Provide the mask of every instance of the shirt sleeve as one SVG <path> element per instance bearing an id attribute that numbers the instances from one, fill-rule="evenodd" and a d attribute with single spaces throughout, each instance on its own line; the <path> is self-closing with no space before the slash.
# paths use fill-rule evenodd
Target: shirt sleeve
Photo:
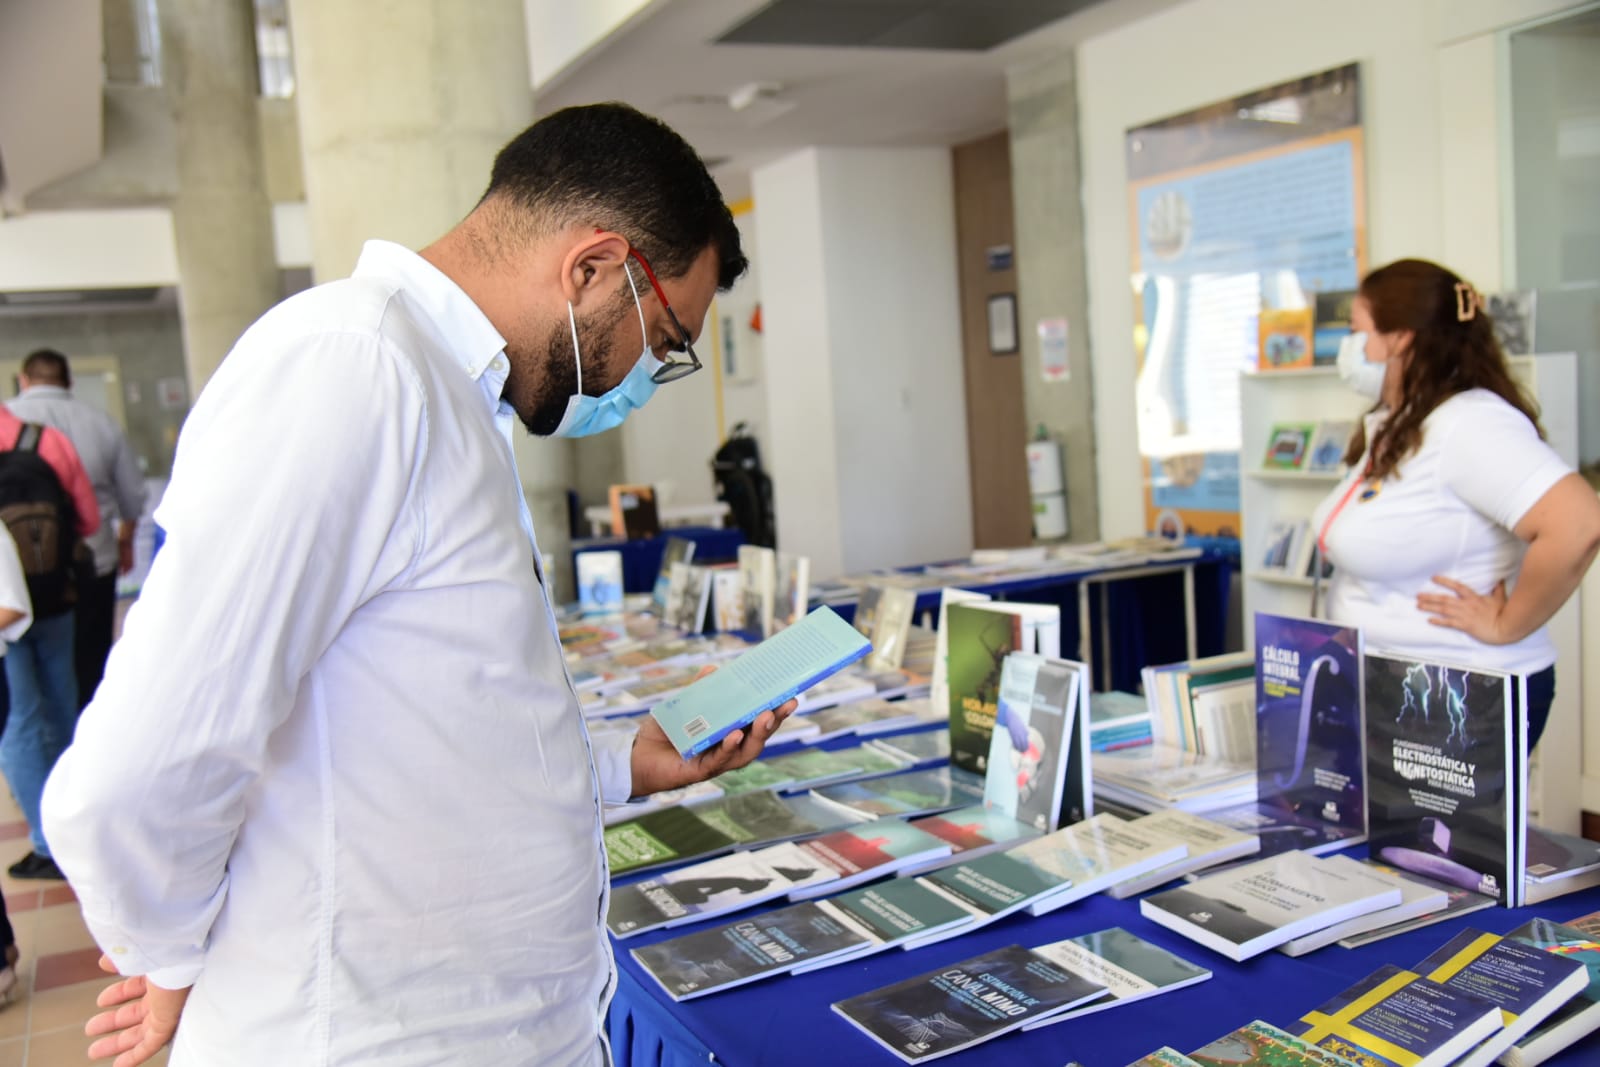
<path id="1" fill-rule="evenodd" d="M 27 631 L 33 619 L 31 601 L 19 555 L 14 541 L 4 524 L 0 522 L 0 607 L 21 612 L 24 617 L 0 630 L 0 654 L 6 644 L 13 643 Z"/>
<path id="2" fill-rule="evenodd" d="M 92 484 L 75 447 L 66 435 L 50 427 L 45 427 L 40 438 L 39 453 L 56 472 L 74 506 L 77 517 L 77 532 L 81 538 L 96 533 L 100 525 L 100 515 Z"/>
<path id="3" fill-rule="evenodd" d="M 187 987 L 199 976 L 209 931 L 229 892 L 228 860 L 250 789 L 267 764 L 269 741 L 293 711 L 303 680 L 356 609 L 413 565 L 424 532 L 411 489 L 427 433 L 426 408 L 414 372 L 369 336 L 330 334 L 234 350 L 208 386 L 182 432 L 171 485 L 157 515 L 167 538 L 107 665 L 105 679 L 46 785 L 42 816 L 54 857 L 70 878 L 91 933 L 123 974 L 147 974 L 161 987 Z"/>
<path id="4" fill-rule="evenodd" d="M 131 526 L 136 524 L 143 512 L 147 496 L 144 475 L 139 466 L 137 457 L 126 435 L 113 423 L 111 427 L 114 444 L 114 455 L 112 469 L 113 490 L 120 518 Z"/>
<path id="5" fill-rule="evenodd" d="M 1510 531 L 1557 481 L 1571 470 L 1540 436 L 1534 426 L 1519 410 L 1497 398 L 1468 406 L 1449 428 L 1441 449 L 1440 468 L 1442 482 L 1470 507 Z"/>
<path id="6" fill-rule="evenodd" d="M 591 744 L 601 796 L 604 803 L 610 805 L 620 805 L 630 802 L 632 790 L 631 752 L 637 732 L 607 731 L 597 737 L 591 735 Z"/>

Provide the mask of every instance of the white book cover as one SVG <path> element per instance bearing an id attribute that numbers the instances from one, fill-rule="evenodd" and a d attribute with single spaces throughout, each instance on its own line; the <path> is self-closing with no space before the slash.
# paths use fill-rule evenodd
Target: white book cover
<path id="1" fill-rule="evenodd" d="M 586 615 L 615 613 L 623 611 L 623 555 L 617 551 L 580 552 L 576 557 L 576 574 L 579 590 L 579 602 L 582 613 Z"/>
<path id="2" fill-rule="evenodd" d="M 1286 852 L 1141 899 L 1140 910 L 1147 918 L 1239 962 L 1299 937 L 1350 918 L 1400 904 L 1400 888 L 1364 872 L 1299 852 Z"/>
<path id="3" fill-rule="evenodd" d="M 776 598 L 776 554 L 772 549 L 749 545 L 740 545 L 737 555 L 743 601 L 743 615 L 739 629 L 762 638 L 773 634 Z"/>
<path id="4" fill-rule="evenodd" d="M 712 597 L 714 617 L 714 629 L 720 632 L 729 633 L 742 630 L 744 609 L 742 584 L 740 571 L 735 568 L 714 570 L 712 578 Z"/>
<path id="5" fill-rule="evenodd" d="M 1043 915 L 1089 895 L 1103 891 L 1125 880 L 1136 878 L 1181 859 L 1188 849 L 1181 841 L 1143 830 L 1134 823 L 1106 812 L 1037 840 L 1025 842 L 1014 850 L 1047 871 L 1058 870 L 1078 872 L 1069 889 L 1029 904 L 1027 910 L 1033 916 Z"/>
<path id="6" fill-rule="evenodd" d="M 1180 877 L 1191 871 L 1254 854 L 1260 850 L 1260 838 L 1198 815 L 1178 810 L 1163 810 L 1131 821 L 1132 825 L 1145 831 L 1174 839 L 1185 844 L 1187 851 L 1182 859 L 1155 869 L 1146 875 L 1117 884 L 1106 891 L 1114 898 L 1125 899 Z"/>
<path id="7" fill-rule="evenodd" d="M 1450 895 L 1445 891 L 1342 855 L 1327 857 L 1328 864 L 1352 865 L 1373 878 L 1394 884 L 1401 891 L 1401 901 L 1398 905 L 1354 917 L 1291 941 L 1279 947 L 1279 951 L 1290 956 L 1300 956 L 1340 940 L 1397 923 L 1410 920 L 1445 907 Z"/>

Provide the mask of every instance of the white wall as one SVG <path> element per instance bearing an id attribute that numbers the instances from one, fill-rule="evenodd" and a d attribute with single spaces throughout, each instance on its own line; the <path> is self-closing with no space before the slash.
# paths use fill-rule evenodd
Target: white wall
<path id="1" fill-rule="evenodd" d="M 1111 538 L 1143 532 L 1143 508 L 1135 425 L 1130 238 L 1123 138 L 1126 130 L 1265 86 L 1354 61 L 1361 62 L 1370 265 L 1410 255 L 1436 258 L 1468 274 L 1481 288 L 1494 289 L 1501 281 L 1500 150 L 1492 106 L 1496 75 L 1494 31 L 1572 6 L 1559 0 L 1348 0 L 1339 4 L 1276 0 L 1195 0 L 1182 6 L 1090 39 L 1078 49 L 1084 201 L 1090 282 L 1090 320 L 1102 533 Z M 1210 41 L 1204 63 L 1196 60 L 1194 41 Z"/>
<path id="2" fill-rule="evenodd" d="M 826 277 L 828 265 L 819 170 L 822 149 L 808 148 L 752 172 L 757 240 L 764 258 L 761 281 L 765 358 L 762 383 L 768 402 L 768 429 L 763 441 L 765 464 L 773 479 L 779 544 L 787 550 L 811 557 L 813 581 L 844 573 L 844 556 L 837 442 Z"/>
<path id="3" fill-rule="evenodd" d="M 948 149 L 862 149 L 809 148 L 754 172 L 756 227 L 763 260 L 764 374 L 769 421 L 767 462 L 774 478 L 780 545 L 812 557 L 814 578 L 964 555 L 972 546 L 951 164 Z"/>
<path id="4" fill-rule="evenodd" d="M 171 212 L 164 208 L 132 208 L 111 210 L 35 212 L 0 220 L 0 291 L 161 286 L 178 284 L 178 267 Z"/>
<path id="5" fill-rule="evenodd" d="M 737 348 L 737 359 L 743 370 L 738 378 L 720 375 L 722 393 L 724 434 L 740 422 L 746 423 L 765 449 L 768 419 L 766 391 L 762 383 L 764 360 L 764 335 L 753 330 L 749 321 L 761 302 L 760 256 L 752 200 L 735 207 L 735 220 L 740 229 L 742 246 L 751 263 L 746 275 L 727 293 L 719 295 L 713 310 L 720 320 L 716 338 L 719 345 L 730 341 Z"/>
<path id="6" fill-rule="evenodd" d="M 555 76 L 657 0 L 524 0 L 533 88 L 545 86 Z"/>

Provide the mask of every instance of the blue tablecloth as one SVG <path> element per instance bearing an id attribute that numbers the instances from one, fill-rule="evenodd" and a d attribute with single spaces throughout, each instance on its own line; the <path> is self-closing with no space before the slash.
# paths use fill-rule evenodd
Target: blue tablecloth
<path id="1" fill-rule="evenodd" d="M 900 1062 L 829 1009 L 832 1003 L 1008 944 L 1037 945 L 1117 925 L 1215 971 L 1212 979 L 1200 985 L 1028 1033 L 1015 1033 L 940 1060 L 951 1065 L 1028 1064 L 1055 1067 L 1075 1061 L 1085 1067 L 1122 1067 L 1163 1044 L 1189 1052 L 1255 1018 L 1284 1026 L 1385 963 L 1415 964 L 1465 926 L 1503 934 L 1535 916 L 1568 919 L 1600 909 L 1600 888 L 1520 910 L 1490 909 L 1350 951 L 1333 945 L 1295 960 L 1273 951 L 1239 965 L 1142 918 L 1136 902 L 1096 896 L 1043 917 L 1013 916 L 990 927 L 913 952 L 897 950 L 798 977 L 782 976 L 676 1005 L 637 966 L 627 949 L 702 928 L 704 924 L 616 942 L 620 985 L 608 1019 L 617 1067 L 667 1067 L 714 1062 L 740 1067 L 836 1067 Z M 1594 1035 L 1548 1062 L 1556 1067 L 1600 1064 L 1600 1035 Z"/>
<path id="2" fill-rule="evenodd" d="M 628 541 L 618 538 L 585 539 L 573 542 L 572 553 L 574 564 L 577 556 L 585 552 L 614 550 L 622 553 L 623 563 L 624 591 L 628 593 L 647 593 L 654 588 L 667 538 L 678 537 L 693 541 L 696 546 L 693 563 L 722 563 L 735 561 L 739 546 L 745 542 L 742 532 L 736 528 L 690 527 L 671 527 L 658 537 Z"/>

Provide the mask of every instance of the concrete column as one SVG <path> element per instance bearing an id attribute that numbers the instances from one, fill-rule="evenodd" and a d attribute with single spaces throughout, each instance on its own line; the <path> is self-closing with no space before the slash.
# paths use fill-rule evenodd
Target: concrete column
<path id="1" fill-rule="evenodd" d="M 812 147 L 762 167 L 753 172 L 755 227 L 762 256 L 763 378 L 769 421 L 762 456 L 774 482 L 779 548 L 811 557 L 813 581 L 873 568 L 961 557 L 973 548 L 951 155 L 943 148 L 851 149 Z"/>
<path id="2" fill-rule="evenodd" d="M 344 277 L 352 270 L 364 241 L 378 237 L 420 249 L 457 223 L 475 204 L 487 185 L 494 154 L 534 119 L 522 0 L 486 0 L 465 4 L 442 0 L 392 0 L 378 6 L 364 0 L 292 0 L 290 22 L 314 276 L 319 282 Z M 560 595 L 571 597 L 566 489 L 571 480 L 571 442 L 529 438 L 518 430 L 516 451 L 520 475 L 549 571 Z"/>
<path id="3" fill-rule="evenodd" d="M 1100 535 L 1091 371 L 1087 340 L 1088 304 L 1074 58 L 1069 52 L 1032 67 L 1008 73 L 1019 322 L 1026 418 L 1030 431 L 1042 424 L 1063 447 L 1071 541 L 1096 540 Z M 1047 317 L 1068 320 L 1069 379 L 1049 383 L 1042 379 L 1037 322 Z"/>
<path id="4" fill-rule="evenodd" d="M 191 395 L 198 393 L 241 333 L 279 298 L 270 205 L 265 193 L 257 114 L 253 8 L 249 0 L 162 0 L 161 13 L 165 81 L 169 88 L 175 118 L 178 191 L 171 205 L 179 270 L 181 319 Z"/>

